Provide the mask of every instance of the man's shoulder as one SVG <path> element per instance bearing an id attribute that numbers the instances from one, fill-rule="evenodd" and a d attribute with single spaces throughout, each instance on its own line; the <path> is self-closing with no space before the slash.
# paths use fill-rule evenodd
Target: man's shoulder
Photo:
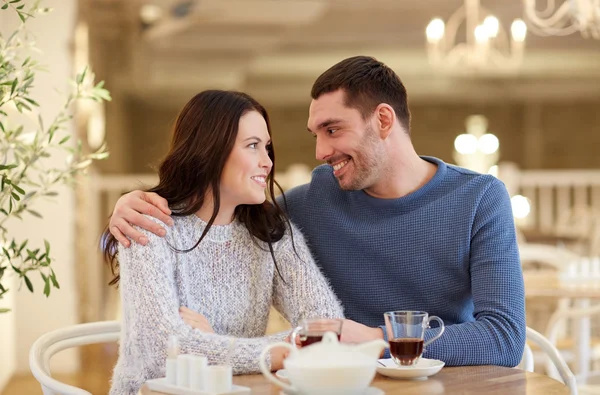
<path id="1" fill-rule="evenodd" d="M 458 186 L 466 185 L 475 193 L 484 193 L 491 189 L 494 190 L 505 189 L 504 183 L 494 175 L 481 173 L 465 168 L 450 164 L 447 164 L 448 172 L 449 177 L 454 180 L 454 183 Z"/>
<path id="2" fill-rule="evenodd" d="M 297 186 L 290 189 L 284 193 L 286 199 L 293 202 L 304 200 L 311 191 L 317 191 L 322 192 L 326 191 L 328 186 L 336 186 L 331 166 L 325 165 L 321 165 L 313 169 L 311 176 L 311 182 Z"/>

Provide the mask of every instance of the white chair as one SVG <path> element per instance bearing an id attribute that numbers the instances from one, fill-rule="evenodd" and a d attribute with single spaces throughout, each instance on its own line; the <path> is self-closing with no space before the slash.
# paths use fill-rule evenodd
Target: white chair
<path id="1" fill-rule="evenodd" d="M 556 344 L 558 343 L 562 325 L 569 320 L 575 320 L 579 322 L 579 325 L 586 329 L 582 332 L 572 333 L 571 336 L 576 336 L 579 343 L 576 348 L 574 353 L 577 371 L 577 378 L 579 382 L 585 384 L 590 376 L 600 376 L 600 371 L 589 372 L 589 365 L 591 361 L 600 359 L 599 351 L 591 345 L 591 317 L 600 315 L 600 304 L 576 308 L 571 307 L 559 309 L 553 313 L 548 322 L 546 330 L 546 336 L 551 343 Z"/>
<path id="2" fill-rule="evenodd" d="M 66 395 L 92 395 L 87 391 L 61 382 L 51 377 L 49 366 L 49 362 L 53 355 L 65 349 L 84 345 L 118 341 L 120 336 L 120 323 L 117 321 L 103 321 L 76 325 L 56 330 L 45 334 L 35 341 L 30 350 L 29 357 L 29 361 L 31 372 L 41 385 L 44 395 L 53 395 L 57 394 Z"/>
<path id="3" fill-rule="evenodd" d="M 571 395 L 578 395 L 578 390 L 575 377 L 562 357 L 560 353 L 552 343 L 544 336 L 531 328 L 527 327 L 526 332 L 527 340 L 537 344 L 546 354 L 551 360 L 558 371 L 563 383 L 568 386 Z M 519 367 L 527 371 L 533 372 L 534 368 L 534 364 L 533 355 L 529 346 L 526 346 L 521 363 L 520 363 Z"/>
<path id="4" fill-rule="evenodd" d="M 569 250 L 550 245 L 534 243 L 523 243 L 519 245 L 519 252 L 521 261 L 524 266 L 531 261 L 545 266 L 549 266 L 554 269 L 561 271 L 566 270 L 571 262 L 575 262 L 581 259 L 580 255 Z"/>

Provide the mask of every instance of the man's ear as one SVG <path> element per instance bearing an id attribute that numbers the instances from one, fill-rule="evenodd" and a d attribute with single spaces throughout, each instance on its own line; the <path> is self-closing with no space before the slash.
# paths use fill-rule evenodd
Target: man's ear
<path id="1" fill-rule="evenodd" d="M 388 137 L 392 130 L 394 124 L 396 120 L 396 116 L 395 112 L 391 106 L 384 103 L 380 103 L 375 110 L 375 122 L 381 139 L 384 140 Z"/>

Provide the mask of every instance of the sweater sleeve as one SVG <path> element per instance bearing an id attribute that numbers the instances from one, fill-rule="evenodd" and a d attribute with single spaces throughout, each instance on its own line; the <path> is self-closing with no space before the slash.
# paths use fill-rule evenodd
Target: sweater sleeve
<path id="1" fill-rule="evenodd" d="M 164 376 L 168 341 L 170 334 L 178 336 L 182 354 L 206 355 L 210 364 L 222 364 L 228 362 L 228 351 L 233 337 L 202 332 L 187 325 L 181 318 L 178 310 L 180 306 L 175 278 L 176 264 L 176 254 L 169 247 L 167 238 L 160 238 L 146 231 L 141 230 L 150 242 L 146 247 L 132 242 L 130 249 L 119 246 L 120 286 L 123 319 L 120 357 L 115 370 L 111 394 L 135 394 L 147 379 Z M 233 356 L 231 362 L 234 374 L 259 373 L 259 354 L 270 341 L 282 339 L 283 333 L 272 337 L 248 338 L 236 338 Z M 271 364 L 267 355 L 267 365 Z"/>
<path id="2" fill-rule="evenodd" d="M 524 286 L 510 199 L 505 187 L 499 180 L 494 179 L 480 201 L 475 214 L 471 237 L 470 260 L 471 289 L 473 300 L 475 321 L 447 326 L 443 335 L 437 340 L 426 347 L 425 357 L 443 360 L 448 365 L 496 365 L 514 367 L 520 362 L 524 348 L 526 337 Z M 438 329 L 429 329 L 426 334 L 426 339 L 433 337 Z"/>
<path id="3" fill-rule="evenodd" d="M 278 244 L 275 253 L 276 261 L 281 277 L 275 270 L 274 279 L 273 305 L 295 328 L 300 320 L 306 318 L 344 318 L 343 308 L 325 278 L 316 265 L 300 230 L 292 224 L 292 230 L 287 233 Z"/>

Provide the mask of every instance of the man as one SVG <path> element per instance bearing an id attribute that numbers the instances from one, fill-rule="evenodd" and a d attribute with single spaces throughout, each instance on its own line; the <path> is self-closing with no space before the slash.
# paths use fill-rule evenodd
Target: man
<path id="1" fill-rule="evenodd" d="M 423 357 L 443 360 L 448 365 L 486 365 L 516 366 L 520 361 L 525 343 L 524 289 L 510 201 L 506 188 L 498 179 L 446 164 L 439 159 L 417 155 L 410 139 L 410 115 L 405 88 L 397 75 L 384 64 L 370 57 L 358 56 L 341 61 L 322 74 L 313 85 L 307 130 L 316 137 L 316 158 L 328 163 L 313 170 L 311 182 L 286 192 L 288 214 L 304 233 L 315 259 L 343 304 L 347 319 L 343 327 L 342 340 L 353 342 L 386 337 L 382 313 L 394 310 L 421 310 L 442 318 L 446 325 L 445 334 L 426 348 Z M 129 243 L 124 234 L 139 242 L 145 242 L 129 223 L 135 224 L 159 234 L 161 229 L 138 213 L 146 213 L 168 222 L 166 202 L 158 197 L 133 191 L 118 202 L 110 224 L 111 231 L 124 245 Z M 433 337 L 438 329 L 427 330 L 426 339 Z"/>

